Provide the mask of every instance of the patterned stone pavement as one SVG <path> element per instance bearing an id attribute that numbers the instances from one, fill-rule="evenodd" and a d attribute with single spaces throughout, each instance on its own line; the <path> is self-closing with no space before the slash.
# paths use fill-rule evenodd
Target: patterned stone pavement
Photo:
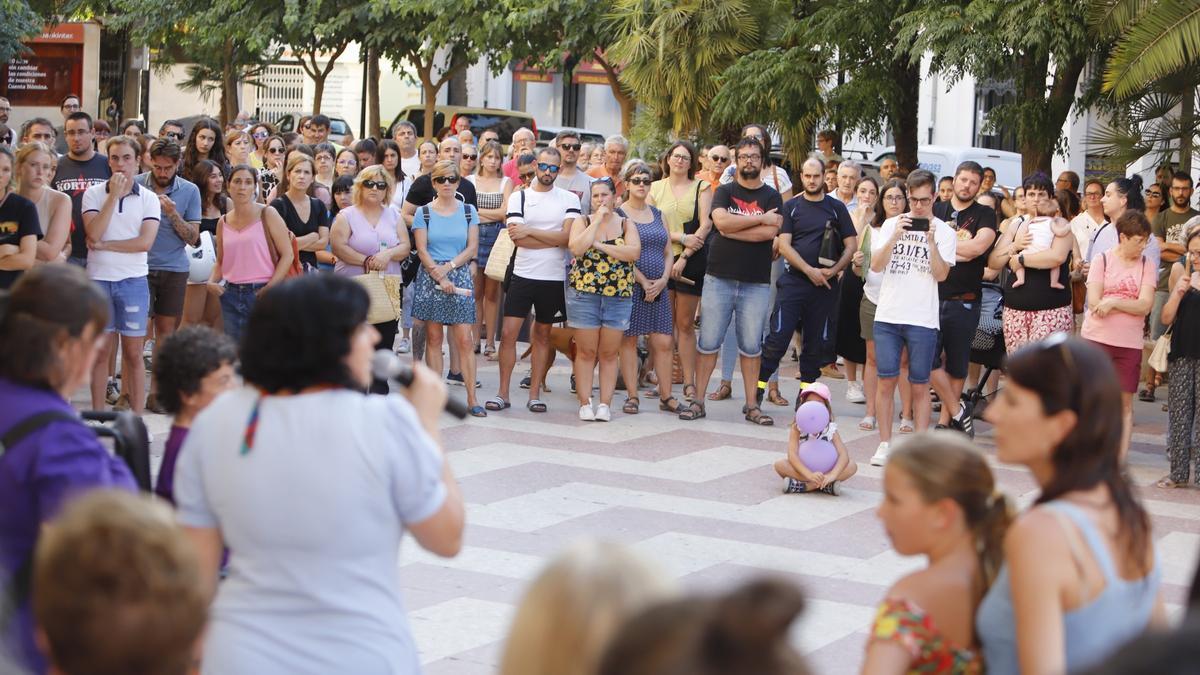
<path id="1" fill-rule="evenodd" d="M 873 513 L 881 497 L 881 470 L 867 464 L 878 437 L 856 428 L 864 407 L 844 401 L 844 382 L 830 381 L 842 435 L 861 470 L 840 495 L 784 495 L 770 464 L 785 452 L 787 409 L 766 406 L 780 426 L 760 429 L 742 420 L 740 398 L 709 404 L 709 418 L 687 424 L 657 410 L 657 401 L 643 398 L 640 416 L 621 415 L 619 394 L 610 424 L 579 422 L 574 397 L 568 393 L 569 363 L 560 356 L 549 377 L 554 392 L 543 396 L 551 411 L 537 416 L 523 409 L 527 392 L 515 387 L 529 366 L 519 363 L 514 380 L 514 408 L 481 420 L 457 421 L 446 417 L 444 441 L 469 506 L 464 552 L 452 560 L 439 559 L 422 551 L 410 540 L 405 542 L 400 575 L 423 663 L 431 675 L 494 673 L 510 619 L 528 581 L 567 543 L 586 536 L 625 542 L 694 590 L 719 589 L 759 573 L 780 574 L 800 585 L 811 600 L 792 637 L 817 672 L 857 673 L 874 606 L 894 580 L 924 561 L 895 555 Z M 1164 455 L 1166 417 L 1159 404 L 1138 403 L 1136 428 L 1130 462 L 1143 499 L 1154 519 L 1154 538 L 1163 562 L 1166 598 L 1173 613 L 1180 611 L 1200 550 L 1200 491 L 1161 491 L 1151 484 L 1167 471 Z M 1025 470 L 992 462 L 1003 489 L 1021 505 L 1031 502 L 1037 487 Z M 482 396 L 495 393 L 497 365 L 481 361 Z M 157 453 L 166 437 L 167 419 L 149 415 Z M 795 396 L 794 364 L 785 360 L 784 395 Z M 981 423 L 977 442 L 992 454 L 990 427 Z"/>

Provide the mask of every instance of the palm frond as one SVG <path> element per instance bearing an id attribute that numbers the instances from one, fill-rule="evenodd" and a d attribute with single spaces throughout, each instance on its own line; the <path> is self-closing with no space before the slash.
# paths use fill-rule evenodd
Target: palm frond
<path id="1" fill-rule="evenodd" d="M 1106 69 L 1104 80 L 1105 89 L 1113 92 L 1119 97 L 1125 97 L 1146 83 L 1182 69 L 1200 61 L 1200 3 L 1193 0 L 1162 0 L 1149 6 L 1120 38 Z"/>

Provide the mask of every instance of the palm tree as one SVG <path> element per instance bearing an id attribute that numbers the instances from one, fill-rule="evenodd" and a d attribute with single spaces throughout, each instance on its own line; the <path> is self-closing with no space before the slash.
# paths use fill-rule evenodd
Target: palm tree
<path id="1" fill-rule="evenodd" d="M 1122 99 L 1143 89 L 1146 84 L 1200 62 L 1200 4 L 1192 0 L 1091 0 L 1089 22 L 1096 33 L 1103 37 L 1116 37 L 1116 45 L 1106 65 L 1104 76 L 1104 88 Z"/>

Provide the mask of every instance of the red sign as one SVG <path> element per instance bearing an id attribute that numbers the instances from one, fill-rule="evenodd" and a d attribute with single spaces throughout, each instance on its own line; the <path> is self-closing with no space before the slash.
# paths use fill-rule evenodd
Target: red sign
<path id="1" fill-rule="evenodd" d="M 591 84 L 610 85 L 607 72 L 603 67 L 593 61 L 581 61 L 575 67 L 572 80 L 574 84 Z"/>
<path id="2" fill-rule="evenodd" d="M 540 68 L 529 65 L 525 61 L 520 61 L 514 66 L 513 75 L 515 82 L 528 82 L 553 83 L 553 73 L 544 70 Z"/>
<path id="3" fill-rule="evenodd" d="M 39 36 L 28 39 L 26 42 L 33 43 L 59 43 L 84 44 L 84 27 L 82 23 L 65 23 L 52 26 L 47 26 Z"/>

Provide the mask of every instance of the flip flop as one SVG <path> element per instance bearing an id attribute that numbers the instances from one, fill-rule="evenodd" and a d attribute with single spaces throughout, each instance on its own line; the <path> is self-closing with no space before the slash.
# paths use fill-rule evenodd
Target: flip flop
<path id="1" fill-rule="evenodd" d="M 1174 482 L 1169 476 L 1165 476 L 1156 481 L 1155 486 L 1162 489 L 1172 489 L 1181 487 L 1181 484 Z"/>
<path id="2" fill-rule="evenodd" d="M 915 432 L 915 428 L 913 420 L 902 417 L 900 419 L 899 434 L 910 434 Z"/>
<path id="3" fill-rule="evenodd" d="M 875 431 L 877 419 L 873 416 L 865 416 L 859 423 L 859 428 L 865 431 Z"/>
<path id="4" fill-rule="evenodd" d="M 511 408 L 511 403 L 501 397 L 497 396 L 486 401 L 485 406 L 486 410 L 495 411 L 500 411 L 506 409 Z"/>
<path id="5" fill-rule="evenodd" d="M 469 408 L 469 414 L 474 417 L 487 417 L 487 411 L 482 407 L 477 405 Z"/>
<path id="6" fill-rule="evenodd" d="M 539 413 L 543 413 L 547 412 L 547 405 L 539 399 L 530 399 L 527 404 L 527 408 L 530 412 Z"/>

